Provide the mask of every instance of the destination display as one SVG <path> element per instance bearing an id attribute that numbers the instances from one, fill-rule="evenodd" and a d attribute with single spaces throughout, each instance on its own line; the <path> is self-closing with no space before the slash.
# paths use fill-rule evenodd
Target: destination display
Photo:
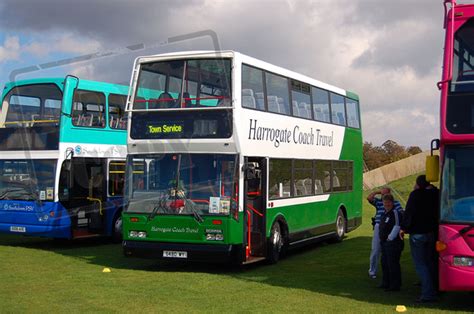
<path id="1" fill-rule="evenodd" d="M 231 110 L 226 110 L 184 111 L 178 113 L 174 111 L 170 112 L 137 112 L 132 114 L 131 129 L 130 136 L 134 139 L 163 139 L 196 138 L 229 138 L 232 134 L 232 115 Z"/>

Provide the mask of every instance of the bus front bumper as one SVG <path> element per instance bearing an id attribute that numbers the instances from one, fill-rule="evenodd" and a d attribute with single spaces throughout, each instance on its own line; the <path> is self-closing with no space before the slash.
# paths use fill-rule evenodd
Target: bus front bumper
<path id="1" fill-rule="evenodd" d="M 125 240 L 122 244 L 125 256 L 129 256 L 161 259 L 165 260 L 186 261 L 218 262 L 225 262 L 238 261 L 239 252 L 241 251 L 241 245 L 223 244 L 199 244 L 177 243 L 155 242 L 135 241 Z"/>
<path id="2" fill-rule="evenodd" d="M 439 287 L 441 291 L 474 291 L 474 266 L 466 267 L 454 266 L 440 258 L 439 261 Z"/>

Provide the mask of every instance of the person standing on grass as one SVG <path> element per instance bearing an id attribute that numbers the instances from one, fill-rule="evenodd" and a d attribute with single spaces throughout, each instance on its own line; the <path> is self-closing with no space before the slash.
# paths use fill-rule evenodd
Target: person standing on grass
<path id="1" fill-rule="evenodd" d="M 372 240 L 370 258 L 370 262 L 368 274 L 372 279 L 376 279 L 376 276 L 381 252 L 381 248 L 379 234 L 379 230 L 380 220 L 385 211 L 382 200 L 383 196 L 391 194 L 391 188 L 385 187 L 380 190 L 375 191 L 369 194 L 367 198 L 368 202 L 375 207 L 376 211 L 374 216 L 372 219 L 373 231 L 374 231 Z M 399 211 L 403 210 L 399 202 L 395 200 L 394 203 L 394 208 Z M 378 194 L 381 197 L 377 197 Z"/>
<path id="2" fill-rule="evenodd" d="M 385 291 L 399 291 L 401 286 L 401 275 L 400 258 L 404 247 L 404 243 L 403 239 L 399 237 L 400 227 L 402 220 L 402 215 L 401 211 L 395 209 L 393 196 L 390 194 L 385 194 L 382 198 L 384 209 L 384 213 L 381 217 L 379 229 L 379 235 L 381 243 L 382 254 L 381 259 L 383 277 L 380 287 L 385 289 Z"/>
<path id="3" fill-rule="evenodd" d="M 406 232 L 410 234 L 409 240 L 412 258 L 415 265 L 416 272 L 421 282 L 421 295 L 415 302 L 433 302 L 437 300 L 437 255 L 435 249 L 435 244 L 438 225 L 439 190 L 428 182 L 423 174 L 417 177 L 415 186 L 408 199 L 400 233 L 400 238 L 402 238 Z"/>

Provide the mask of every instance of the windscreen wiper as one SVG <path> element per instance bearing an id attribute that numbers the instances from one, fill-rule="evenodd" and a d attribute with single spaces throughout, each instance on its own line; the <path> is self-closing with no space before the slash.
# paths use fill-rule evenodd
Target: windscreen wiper
<path id="1" fill-rule="evenodd" d="M 194 203 L 191 201 L 189 201 L 191 210 L 193 214 L 194 219 L 200 224 L 201 223 L 204 221 L 202 217 L 194 207 Z M 188 202 L 188 199 L 185 199 L 185 204 L 189 203 Z"/>
<path id="2" fill-rule="evenodd" d="M 460 234 L 462 235 L 466 233 L 472 229 L 474 228 L 474 224 L 471 224 L 467 226 L 460 230 L 459 231 Z"/>
<path id="3" fill-rule="evenodd" d="M 158 199 L 158 204 L 154 207 L 152 211 L 148 216 L 148 220 L 150 221 L 156 216 L 159 209 L 167 209 L 163 206 L 163 202 L 166 202 L 166 200 L 160 199 L 159 201 Z"/>
<path id="4" fill-rule="evenodd" d="M 13 198 L 21 196 L 31 196 L 36 202 L 37 198 L 37 195 L 33 192 L 25 191 L 24 189 L 20 188 L 8 188 L 1 192 L 0 196 L 0 200 L 4 199 L 9 200 L 10 200 L 12 196 Z M 14 195 L 9 195 L 12 194 Z"/>

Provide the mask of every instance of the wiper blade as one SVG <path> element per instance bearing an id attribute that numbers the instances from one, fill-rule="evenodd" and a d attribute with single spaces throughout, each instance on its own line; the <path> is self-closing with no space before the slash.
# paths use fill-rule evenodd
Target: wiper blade
<path id="1" fill-rule="evenodd" d="M 474 224 L 472 224 L 468 225 L 469 226 L 462 228 L 464 229 L 459 230 L 459 233 L 462 235 L 466 233 L 472 229 L 474 228 Z"/>
<path id="2" fill-rule="evenodd" d="M 150 221 L 156 216 L 159 209 L 166 209 L 163 205 L 163 201 L 166 202 L 166 200 L 161 199 L 159 200 L 158 201 L 158 205 L 155 206 L 152 211 L 148 216 L 148 220 Z"/>
<path id="3" fill-rule="evenodd" d="M 187 205 L 188 201 L 189 201 L 191 209 L 194 218 L 198 223 L 202 223 L 204 221 L 202 217 L 197 211 L 194 207 L 194 203 L 193 202 L 188 200 L 188 199 L 185 200 Z"/>
<path id="4" fill-rule="evenodd" d="M 0 200 L 3 199 L 8 199 L 6 200 L 23 196 L 30 196 L 34 199 L 32 200 L 37 200 L 37 196 L 34 192 L 23 190 L 25 189 L 19 188 L 6 188 L 0 195 Z"/>

